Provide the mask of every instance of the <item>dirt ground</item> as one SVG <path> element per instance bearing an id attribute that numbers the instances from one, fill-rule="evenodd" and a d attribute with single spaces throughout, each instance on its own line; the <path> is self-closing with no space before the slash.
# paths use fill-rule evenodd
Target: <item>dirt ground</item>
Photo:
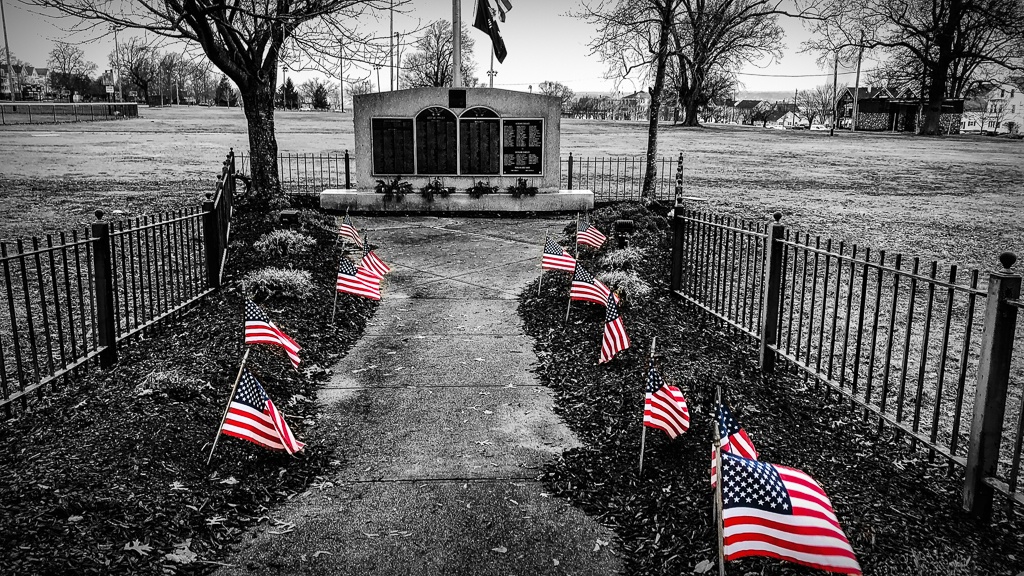
<path id="1" fill-rule="evenodd" d="M 881 133 L 841 133 L 831 139 L 826 132 L 782 131 L 736 126 L 712 126 L 693 130 L 665 124 L 659 143 L 659 156 L 684 155 L 685 194 L 708 199 L 695 203 L 711 210 L 754 219 L 765 219 L 774 211 L 784 212 L 784 222 L 800 229 L 850 243 L 972 267 L 991 268 L 999 251 L 1009 250 L 1024 254 L 1024 142 L 982 137 L 923 138 Z M 86 221 L 94 209 L 121 210 L 132 216 L 151 203 L 154 209 L 195 203 L 206 182 L 212 182 L 219 162 L 230 147 L 242 152 L 248 148 L 244 118 L 238 109 L 182 107 L 141 109 L 140 118 L 133 121 L 0 127 L 0 193 L 21 218 L 0 224 L 0 237 L 15 237 L 68 228 L 65 221 Z M 277 112 L 276 123 L 280 152 L 328 153 L 354 148 L 351 113 Z M 643 155 L 647 141 L 644 123 L 562 119 L 561 153 L 579 156 Z"/>

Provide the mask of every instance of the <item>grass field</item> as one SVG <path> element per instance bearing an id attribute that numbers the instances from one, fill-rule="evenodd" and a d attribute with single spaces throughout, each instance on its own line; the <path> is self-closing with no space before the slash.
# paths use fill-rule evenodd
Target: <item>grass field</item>
<path id="1" fill-rule="evenodd" d="M 708 209 L 749 218 L 767 218 L 774 210 L 785 213 L 785 223 L 838 240 L 974 267 L 991 268 L 1000 251 L 1024 252 L 1024 142 L 980 137 L 922 138 L 893 134 L 842 133 L 833 138 L 822 132 L 792 132 L 733 126 L 688 129 L 665 125 L 660 140 L 660 156 L 684 155 L 686 195 L 706 197 Z M 68 228 L 68 223 L 88 222 L 94 209 L 122 210 L 127 216 L 168 207 L 193 204 L 211 183 L 227 149 L 247 150 L 245 121 L 239 109 L 180 108 L 142 108 L 139 119 L 128 121 L 0 128 L 0 185 L 9 217 L 0 227 L 0 236 L 9 238 Z M 276 117 L 280 151 L 325 153 L 354 148 L 351 113 L 279 112 Z M 646 147 L 646 128 L 643 123 L 566 120 L 562 121 L 561 153 L 581 156 L 642 155 Z"/>

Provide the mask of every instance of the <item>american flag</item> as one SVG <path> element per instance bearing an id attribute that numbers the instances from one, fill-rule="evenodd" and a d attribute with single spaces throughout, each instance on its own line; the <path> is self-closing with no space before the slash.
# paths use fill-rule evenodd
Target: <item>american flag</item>
<path id="1" fill-rule="evenodd" d="M 793 562 L 830 572 L 846 574 L 862 574 L 854 553 L 839 523 L 826 493 L 816 481 L 804 472 L 788 467 L 761 462 L 724 452 L 721 459 L 723 472 L 722 492 L 725 560 L 732 560 L 752 556 L 765 556 Z"/>
<path id="2" fill-rule="evenodd" d="M 379 282 L 366 274 L 366 269 L 358 268 L 350 261 L 343 257 L 340 262 L 336 287 L 337 291 L 351 294 L 375 300 L 381 300 L 381 295 Z"/>
<path id="3" fill-rule="evenodd" d="M 570 292 L 570 299 L 601 304 L 605 304 L 611 292 L 609 288 L 582 267 L 576 266 Z M 617 295 L 614 302 L 619 303 Z"/>
<path id="4" fill-rule="evenodd" d="M 757 460 L 758 455 L 754 445 L 743 428 L 739 424 L 726 405 L 719 403 L 716 413 L 721 444 L 723 451 L 735 454 L 748 459 Z M 712 461 L 711 482 L 713 487 L 717 480 L 717 473 L 715 469 L 715 454 L 712 450 Z"/>
<path id="5" fill-rule="evenodd" d="M 266 344 L 283 348 L 293 365 L 297 368 L 300 362 L 298 353 L 301 348 L 293 339 L 288 336 L 272 323 L 267 315 L 254 303 L 250 300 L 246 300 L 244 330 L 244 344 Z"/>
<path id="6" fill-rule="evenodd" d="M 542 259 L 542 270 L 560 270 L 570 272 L 574 272 L 576 267 L 576 261 L 562 246 L 550 239 L 547 239 L 544 247 Z"/>
<path id="7" fill-rule="evenodd" d="M 578 244 L 583 244 L 598 248 L 605 242 L 606 238 L 599 230 L 587 221 L 579 221 L 576 240 Z"/>
<path id="8" fill-rule="evenodd" d="M 665 383 L 657 369 L 652 366 L 649 370 L 648 375 L 643 421 L 643 425 L 664 431 L 673 439 L 688 430 L 690 421 L 687 403 L 680 390 L 676 387 Z"/>
<path id="9" fill-rule="evenodd" d="M 625 331 L 621 315 L 619 314 L 614 295 L 609 294 L 605 303 L 606 307 L 605 327 L 603 335 L 599 364 L 611 361 L 617 353 L 630 347 L 630 341 Z"/>
<path id="10" fill-rule="evenodd" d="M 360 269 L 365 269 L 365 273 L 369 276 L 374 277 L 378 282 L 383 279 L 385 275 L 391 271 L 391 268 L 384 263 L 369 246 L 368 241 L 363 247 L 363 254 Z"/>
<path id="11" fill-rule="evenodd" d="M 338 232 L 339 236 L 349 238 L 356 244 L 361 246 L 363 243 L 356 228 L 354 226 L 348 214 L 346 213 Z"/>
<path id="12" fill-rule="evenodd" d="M 246 440 L 270 449 L 287 451 L 291 455 L 303 448 L 304 444 L 294 437 L 283 417 L 278 411 L 256 378 L 247 370 L 243 370 L 237 389 L 230 403 L 227 415 L 221 430 L 223 434 Z"/>

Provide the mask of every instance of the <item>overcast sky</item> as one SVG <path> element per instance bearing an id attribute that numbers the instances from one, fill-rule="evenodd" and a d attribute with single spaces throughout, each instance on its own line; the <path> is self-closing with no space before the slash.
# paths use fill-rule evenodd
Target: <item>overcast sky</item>
<path id="1" fill-rule="evenodd" d="M 586 22 L 568 15 L 578 9 L 578 0 L 511 0 L 513 5 L 506 22 L 499 24 L 508 52 L 505 63 L 496 65 L 495 87 L 524 90 L 545 80 L 558 80 L 578 92 L 610 91 L 616 89 L 616 81 L 605 78 L 606 66 L 595 56 L 590 55 L 588 45 L 594 34 L 594 28 Z M 113 36 L 96 39 L 87 34 L 68 32 L 75 21 L 39 13 L 37 9 L 13 0 L 4 0 L 9 41 L 14 55 L 36 66 L 44 66 L 54 42 L 62 40 L 80 44 L 89 60 L 96 63 L 101 70 L 108 68 L 107 57 L 114 45 Z M 800 45 L 809 35 L 798 20 L 783 18 L 779 21 L 787 32 L 781 61 L 752 62 L 740 70 L 741 91 L 787 91 L 808 89 L 831 81 L 831 70 L 822 70 L 815 63 L 816 55 L 800 53 Z M 412 0 L 408 13 L 395 15 L 395 31 L 412 30 L 419 25 L 437 19 L 452 19 L 452 0 Z M 489 37 L 470 27 L 476 46 L 477 75 L 486 85 L 490 53 Z M 476 0 L 462 0 L 462 21 L 472 23 Z M 625 92 L 646 88 L 635 80 L 618 81 L 618 89 Z M 841 67 L 840 83 L 853 83 L 853 75 Z M 389 83 L 386 68 L 381 71 L 381 83 L 386 89 Z M 366 24 L 372 26 L 388 26 L 386 20 Z M 298 75 L 300 79 L 320 74 L 305 72 Z M 866 59 L 864 69 L 870 69 L 874 64 Z"/>

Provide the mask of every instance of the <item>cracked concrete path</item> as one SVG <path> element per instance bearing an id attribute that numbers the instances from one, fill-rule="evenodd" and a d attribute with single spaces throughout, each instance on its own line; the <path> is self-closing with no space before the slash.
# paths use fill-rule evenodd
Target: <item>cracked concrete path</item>
<path id="1" fill-rule="evenodd" d="M 364 336 L 334 368 L 332 381 L 319 393 L 324 412 L 317 426 L 341 427 L 343 443 L 336 449 L 346 464 L 321 487 L 289 501 L 273 517 L 294 524 L 294 532 L 274 536 L 266 526 L 250 536 L 220 575 L 268 573 L 342 575 L 597 575 L 617 573 L 621 564 L 608 548 L 596 544 L 610 541 L 613 534 L 564 501 L 550 496 L 536 478 L 543 464 L 577 442 L 553 411 L 551 393 L 537 382 L 530 370 L 537 360 L 516 312 L 518 292 L 537 276 L 544 234 L 558 232 L 564 221 L 411 217 L 358 218 L 357 222 L 393 269 L 386 282 L 383 300 Z"/>

